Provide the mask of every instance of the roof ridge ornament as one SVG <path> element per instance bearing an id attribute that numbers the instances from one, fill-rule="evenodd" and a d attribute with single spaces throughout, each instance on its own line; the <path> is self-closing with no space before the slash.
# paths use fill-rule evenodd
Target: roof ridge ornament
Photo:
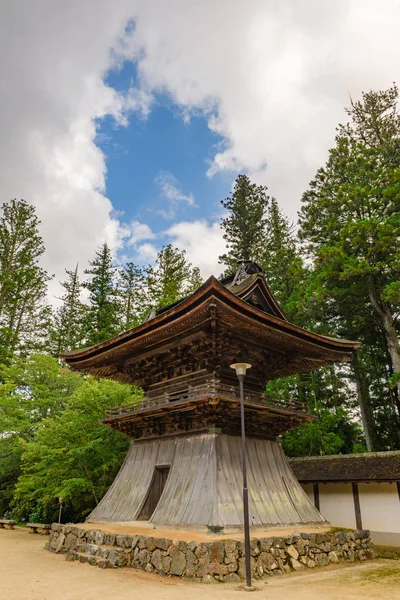
<path id="1" fill-rule="evenodd" d="M 248 277 L 251 275 L 259 273 L 265 276 L 265 272 L 259 264 L 251 260 L 239 260 L 238 262 L 239 266 L 236 272 L 233 280 L 231 286 L 238 285 Z"/>

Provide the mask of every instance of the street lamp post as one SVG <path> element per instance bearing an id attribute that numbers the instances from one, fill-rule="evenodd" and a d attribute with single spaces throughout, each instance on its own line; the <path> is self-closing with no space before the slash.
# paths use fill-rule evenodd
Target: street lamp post
<path id="1" fill-rule="evenodd" d="M 250 545 L 249 516 L 248 496 L 247 477 L 247 460 L 245 434 L 244 392 L 243 386 L 245 374 L 247 369 L 251 368 L 251 365 L 247 363 L 237 363 L 230 365 L 236 372 L 239 382 L 240 398 L 241 420 L 242 454 L 243 489 L 244 530 L 245 559 L 246 577 L 246 585 L 245 590 L 250 591 L 254 590 L 251 583 Z"/>

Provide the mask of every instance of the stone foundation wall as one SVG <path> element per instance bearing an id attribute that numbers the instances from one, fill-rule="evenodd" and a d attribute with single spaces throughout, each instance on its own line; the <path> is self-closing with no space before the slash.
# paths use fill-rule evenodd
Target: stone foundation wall
<path id="1" fill-rule="evenodd" d="M 189 542 L 154 537 L 110 534 L 95 529 L 87 530 L 71 525 L 63 525 L 53 524 L 49 541 L 46 548 L 52 552 L 66 554 L 67 560 L 78 560 L 101 568 L 131 567 L 160 574 L 179 576 L 206 583 L 218 581 L 229 582 L 239 582 L 245 577 L 244 543 L 232 540 L 222 540 L 205 543 Z M 374 558 L 375 554 L 370 538 L 369 531 L 357 530 L 356 531 L 321 534 L 312 534 L 302 533 L 289 535 L 285 537 L 270 537 L 251 540 L 251 567 L 254 579 L 260 579 L 296 570 L 325 566 L 332 563 L 362 561 Z"/>

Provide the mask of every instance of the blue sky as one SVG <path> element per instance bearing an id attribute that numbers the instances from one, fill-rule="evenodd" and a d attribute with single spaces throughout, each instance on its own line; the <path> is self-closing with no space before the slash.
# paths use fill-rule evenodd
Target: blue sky
<path id="1" fill-rule="evenodd" d="M 163 232 L 177 222 L 204 219 L 215 221 L 220 219 L 223 210 L 220 203 L 230 192 L 235 173 L 231 172 L 218 173 L 212 176 L 206 175 L 216 150 L 224 147 L 224 139 L 209 128 L 205 117 L 196 115 L 186 118 L 182 108 L 175 103 L 168 94 L 154 94 L 150 113 L 146 119 L 135 113 L 130 114 L 127 126 L 117 125 L 113 117 L 108 116 L 98 120 L 98 132 L 96 143 L 105 154 L 107 171 L 106 194 L 123 220 L 146 223 L 157 236 L 157 246 L 170 242 Z M 105 79 L 106 84 L 122 93 L 137 81 L 137 72 L 135 64 L 126 62 L 122 69 L 111 71 Z"/>

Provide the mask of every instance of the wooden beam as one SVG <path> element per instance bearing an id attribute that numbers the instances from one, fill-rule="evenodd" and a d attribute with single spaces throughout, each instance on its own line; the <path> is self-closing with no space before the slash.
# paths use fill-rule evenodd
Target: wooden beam
<path id="1" fill-rule="evenodd" d="M 359 496 L 358 483 L 353 482 L 352 485 L 353 496 L 355 513 L 356 527 L 358 529 L 362 529 L 362 524 L 361 509 L 360 505 Z"/>
<path id="2" fill-rule="evenodd" d="M 313 487 L 314 495 L 314 504 L 318 511 L 320 511 L 320 504 L 319 489 L 319 485 L 318 483 L 314 483 Z"/>

